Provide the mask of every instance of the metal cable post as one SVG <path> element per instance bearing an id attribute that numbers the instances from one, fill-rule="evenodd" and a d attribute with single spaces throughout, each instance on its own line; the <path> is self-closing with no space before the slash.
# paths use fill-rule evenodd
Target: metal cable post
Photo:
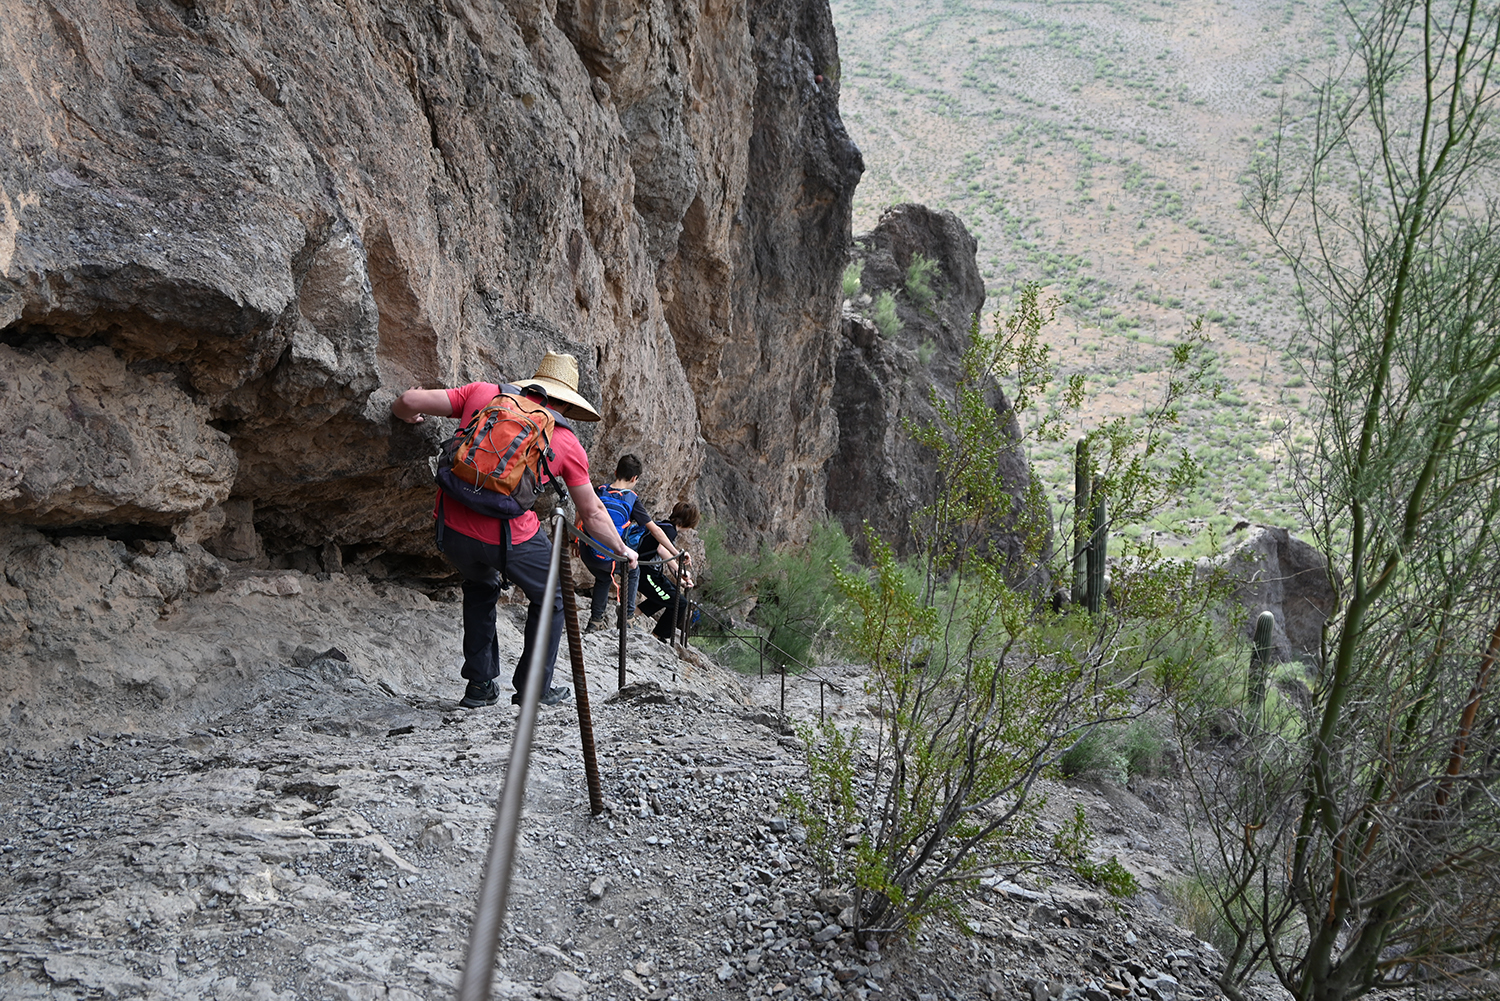
<path id="1" fill-rule="evenodd" d="M 552 617 L 545 614 L 539 616 L 527 678 L 491 837 L 491 843 L 471 931 L 468 954 L 459 985 L 458 1001 L 485 1001 L 489 999 L 501 928 L 507 903 L 532 741 L 538 714 L 542 679 L 545 669 Z M 554 518 L 554 539 L 545 593 L 549 601 L 555 600 L 560 576 L 561 553 L 566 523 L 560 511 Z"/>
<path id="2" fill-rule="evenodd" d="M 780 681 L 780 713 L 784 719 L 786 712 L 785 707 L 787 666 L 784 662 L 779 665 Z"/>
<path id="3" fill-rule="evenodd" d="M 620 597 L 618 615 L 619 644 L 617 689 L 623 689 L 626 684 L 626 666 L 628 621 L 625 608 L 628 584 L 629 565 L 627 561 L 621 560 L 617 561 L 621 567 L 620 580 Z"/>

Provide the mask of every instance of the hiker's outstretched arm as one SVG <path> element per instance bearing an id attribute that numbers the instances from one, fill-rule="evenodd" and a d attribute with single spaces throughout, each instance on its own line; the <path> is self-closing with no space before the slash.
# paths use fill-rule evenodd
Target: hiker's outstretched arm
<path id="1" fill-rule="evenodd" d="M 408 423 L 417 423 L 422 421 L 425 415 L 448 417 L 453 415 L 452 406 L 446 389 L 431 390 L 412 387 L 393 400 L 391 406 L 392 413 L 399 419 Z"/>
<path id="2" fill-rule="evenodd" d="M 675 557 L 679 551 L 674 547 L 671 541 L 655 521 L 648 521 L 645 527 L 657 540 L 659 548 L 668 557 Z"/>
<path id="3" fill-rule="evenodd" d="M 570 491 L 586 532 L 594 539 L 615 552 L 625 555 L 631 568 L 637 567 L 638 555 L 636 551 L 625 545 L 618 533 L 612 519 L 596 493 L 586 483 L 578 486 L 570 485 Z"/>
<path id="4" fill-rule="evenodd" d="M 653 521 L 648 523 L 646 527 L 655 537 L 658 541 L 658 551 L 663 553 L 669 559 L 681 556 L 681 560 L 676 562 L 667 564 L 663 567 L 670 577 L 681 582 L 686 586 L 692 586 L 692 578 L 687 566 L 688 556 L 676 547 L 672 543 L 657 523 Z"/>

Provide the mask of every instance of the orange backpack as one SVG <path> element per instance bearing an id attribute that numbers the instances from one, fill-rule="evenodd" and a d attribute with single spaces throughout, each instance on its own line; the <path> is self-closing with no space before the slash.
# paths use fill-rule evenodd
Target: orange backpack
<path id="1" fill-rule="evenodd" d="M 517 387 L 508 385 L 441 446 L 437 475 L 438 483 L 445 493 L 480 514 L 500 518 L 513 518 L 533 508 L 540 489 L 552 478 L 546 463 L 555 456 L 550 444 L 556 425 L 569 426 L 544 405 L 523 397 Z"/>

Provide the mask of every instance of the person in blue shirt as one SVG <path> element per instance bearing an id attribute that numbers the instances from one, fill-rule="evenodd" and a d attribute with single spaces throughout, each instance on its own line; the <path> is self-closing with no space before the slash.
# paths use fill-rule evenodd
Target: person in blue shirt
<path id="1" fill-rule="evenodd" d="M 641 504 L 636 489 L 643 469 L 641 460 L 633 454 L 625 454 L 618 460 L 613 482 L 596 488 L 597 495 L 608 511 L 622 539 L 628 547 L 636 548 L 649 535 L 655 539 L 654 545 L 669 557 L 678 554 L 672 542 Z M 579 542 L 579 556 L 595 578 L 591 594 L 591 614 L 584 631 L 591 632 L 606 629 L 611 625 L 606 616 L 610 591 L 616 568 L 615 562 L 601 555 L 586 543 Z M 639 569 L 633 565 L 628 571 L 624 599 L 627 623 L 633 616 L 636 609 Z"/>

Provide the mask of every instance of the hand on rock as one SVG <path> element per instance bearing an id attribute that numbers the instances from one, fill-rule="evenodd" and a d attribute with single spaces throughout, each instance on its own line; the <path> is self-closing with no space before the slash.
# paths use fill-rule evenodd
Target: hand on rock
<path id="1" fill-rule="evenodd" d="M 399 395 L 392 401 L 391 408 L 393 415 L 405 422 L 413 424 L 425 421 L 425 414 L 404 402 L 405 393 Z M 414 385 L 408 388 L 407 393 L 421 389 L 421 386 Z"/>

